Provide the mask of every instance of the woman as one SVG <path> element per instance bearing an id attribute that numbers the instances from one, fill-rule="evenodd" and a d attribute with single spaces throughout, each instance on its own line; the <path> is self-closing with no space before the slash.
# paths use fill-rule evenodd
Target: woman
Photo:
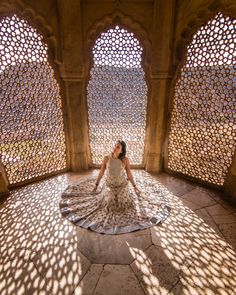
<path id="1" fill-rule="evenodd" d="M 94 185 L 94 179 L 89 179 L 75 186 L 69 186 L 62 195 L 62 200 L 60 204 L 62 214 L 66 214 L 68 219 L 72 222 L 100 233 L 115 234 L 128 232 L 149 227 L 161 222 L 168 216 L 169 208 L 165 204 L 163 197 L 159 190 L 154 191 L 150 181 L 145 183 L 145 187 L 149 187 L 149 191 L 144 194 L 140 192 L 135 183 L 132 173 L 131 173 L 129 160 L 126 156 L 126 145 L 124 141 L 118 141 L 115 145 L 111 154 L 104 157 L 99 174 Z M 106 180 L 102 181 L 103 175 L 106 170 Z M 129 182 L 133 185 L 130 187 Z"/>
<path id="2" fill-rule="evenodd" d="M 100 172 L 98 176 L 94 190 L 95 192 L 100 181 L 103 176 L 107 166 L 108 170 L 107 177 L 106 181 L 108 186 L 113 187 L 116 182 L 116 186 L 122 185 L 122 184 L 127 186 L 128 184 L 125 177 L 123 169 L 127 170 L 126 171 L 127 177 L 130 181 L 133 186 L 136 193 L 140 192 L 135 184 L 130 168 L 130 166 L 129 159 L 125 156 L 126 154 L 126 145 L 124 141 L 118 141 L 115 146 L 111 155 L 105 156 L 103 160 Z"/>

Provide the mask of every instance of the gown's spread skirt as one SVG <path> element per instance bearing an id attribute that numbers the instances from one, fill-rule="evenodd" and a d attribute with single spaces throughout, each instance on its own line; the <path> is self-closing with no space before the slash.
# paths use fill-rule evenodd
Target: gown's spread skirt
<path id="1" fill-rule="evenodd" d="M 140 190 L 140 194 L 136 194 L 133 188 L 125 177 L 108 176 L 105 181 L 101 182 L 96 192 L 93 192 L 95 182 L 95 178 L 90 178 L 76 185 L 72 185 L 68 186 L 61 196 L 60 207 L 61 213 L 68 218 L 71 222 L 84 228 L 88 228 L 99 233 L 112 234 L 116 234 L 125 233 L 147 228 L 161 223 L 166 219 L 169 214 L 170 208 L 165 197 L 166 192 L 159 187 L 156 180 L 141 176 L 140 180 L 136 180 L 137 186 Z"/>

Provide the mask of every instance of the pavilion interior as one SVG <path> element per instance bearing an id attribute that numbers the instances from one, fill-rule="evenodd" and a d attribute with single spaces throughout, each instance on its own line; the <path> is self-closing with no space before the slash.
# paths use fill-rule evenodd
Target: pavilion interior
<path id="1" fill-rule="evenodd" d="M 162 294 L 185 295 L 236 295 L 236 67 L 236 2 L 232 0 L 37 0 L 0 0 L 0 250 L 0 295 L 38 294 L 157 295 Z M 127 152 L 135 180 L 148 178 L 166 193 L 171 211 L 167 219 L 160 225 L 143 230 L 117 235 L 103 235 L 75 225 L 61 215 L 59 205 L 61 195 L 68 185 L 78 183 L 91 177 L 96 178 L 104 155 L 110 153 L 115 141 L 123 139 L 127 145 Z"/>

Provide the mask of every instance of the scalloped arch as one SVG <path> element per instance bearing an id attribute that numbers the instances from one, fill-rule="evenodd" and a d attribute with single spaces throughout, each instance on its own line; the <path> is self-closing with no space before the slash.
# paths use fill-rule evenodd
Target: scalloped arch
<path id="1" fill-rule="evenodd" d="M 173 66 L 174 76 L 171 83 L 170 92 L 170 98 L 168 104 L 168 113 L 170 118 L 172 112 L 174 100 L 175 86 L 177 82 L 181 75 L 181 70 L 184 65 L 186 61 L 187 55 L 187 47 L 192 41 L 192 39 L 195 33 L 212 18 L 218 13 L 221 12 L 226 16 L 228 16 L 232 18 L 236 18 L 236 4 L 224 5 L 219 2 L 217 6 L 214 0 L 209 3 L 203 6 L 199 9 L 198 13 L 193 13 L 190 15 L 182 26 L 182 29 L 175 41 L 174 47 Z M 167 167 L 167 156 L 168 152 L 167 151 L 168 143 L 169 139 L 167 139 L 165 147 L 165 167 Z M 169 137 L 170 121 L 169 119 L 167 130 L 167 138 Z"/>
<path id="2" fill-rule="evenodd" d="M 113 14 L 104 16 L 103 18 L 95 22 L 91 27 L 88 32 L 87 44 L 86 48 L 90 55 L 87 61 L 87 70 L 89 67 L 90 63 L 92 60 L 92 48 L 99 34 L 108 29 L 112 26 L 116 25 L 120 25 L 127 29 L 132 31 L 135 35 L 135 37 L 139 40 L 142 45 L 144 50 L 143 57 L 143 65 L 145 69 L 150 68 L 151 47 L 151 43 L 148 37 L 146 30 L 142 27 L 140 23 L 137 22 L 131 17 L 122 13 L 120 10 L 116 10 Z"/>
<path id="3" fill-rule="evenodd" d="M 0 5 L 0 22 L 3 17 L 7 16 L 11 16 L 15 14 L 20 17 L 24 19 L 33 27 L 35 27 L 42 36 L 49 49 L 48 51 L 49 59 L 53 60 L 55 63 L 60 64 L 61 62 L 61 56 L 57 39 L 54 34 L 52 28 L 46 21 L 44 17 L 36 13 L 34 9 L 23 2 L 24 1 L 17 0 L 13 1 L 3 1 Z"/>
<path id="4" fill-rule="evenodd" d="M 220 1 L 218 2 L 212 1 L 210 4 L 202 6 L 199 10 L 197 14 L 193 13 L 189 16 L 184 25 L 179 36 L 176 40 L 174 48 L 175 48 L 174 63 L 174 67 L 176 71 L 175 80 L 177 79 L 180 73 L 181 69 L 184 64 L 186 60 L 187 54 L 187 47 L 191 42 L 194 34 L 199 30 L 202 25 L 204 25 L 213 17 L 219 12 L 222 12 L 225 16 L 229 16 L 236 19 L 236 4 L 223 5 Z"/>

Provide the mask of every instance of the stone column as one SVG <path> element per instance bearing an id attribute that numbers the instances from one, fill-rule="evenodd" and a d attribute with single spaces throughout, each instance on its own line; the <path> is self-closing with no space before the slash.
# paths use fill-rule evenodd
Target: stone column
<path id="1" fill-rule="evenodd" d="M 147 123 L 147 141 L 148 145 L 146 157 L 146 165 L 145 167 L 147 171 L 157 173 L 162 170 L 163 162 L 163 145 L 165 137 L 165 133 L 167 117 L 167 110 L 172 69 L 171 66 L 173 51 L 172 53 L 173 35 L 173 28 L 175 12 L 175 0 L 161 1 L 155 0 L 154 5 L 153 28 L 152 57 L 150 79 L 150 98 L 148 108 L 149 113 Z"/>
<path id="2" fill-rule="evenodd" d="M 67 93 L 67 102 L 69 126 L 69 143 L 70 147 L 71 171 L 78 171 L 84 169 L 88 169 L 88 153 L 87 149 L 88 143 L 87 117 L 87 111 L 85 98 L 83 94 L 84 84 L 82 79 L 80 80 L 77 79 L 73 80 L 66 80 L 65 85 Z"/>
<path id="3" fill-rule="evenodd" d="M 236 206 L 236 148 L 235 151 L 232 164 L 230 169 L 229 170 L 226 181 L 225 182 L 224 192 L 224 196 L 230 201 L 234 203 Z"/>
<path id="4" fill-rule="evenodd" d="M 5 195 L 9 194 L 8 186 L 9 184 L 5 169 L 5 168 L 2 162 L 0 160 L 0 197 L 4 196 Z"/>
<path id="5" fill-rule="evenodd" d="M 59 8 L 59 16 L 61 20 L 60 27 L 61 32 L 62 55 L 61 76 L 64 82 L 66 105 L 68 111 L 67 114 L 69 139 L 70 167 L 72 171 L 77 171 L 83 169 L 88 169 L 88 127 L 87 112 L 84 82 L 85 84 L 85 79 L 83 57 L 82 34 L 81 25 L 81 5 L 80 1 L 73 1 L 61 0 L 58 2 Z"/>

